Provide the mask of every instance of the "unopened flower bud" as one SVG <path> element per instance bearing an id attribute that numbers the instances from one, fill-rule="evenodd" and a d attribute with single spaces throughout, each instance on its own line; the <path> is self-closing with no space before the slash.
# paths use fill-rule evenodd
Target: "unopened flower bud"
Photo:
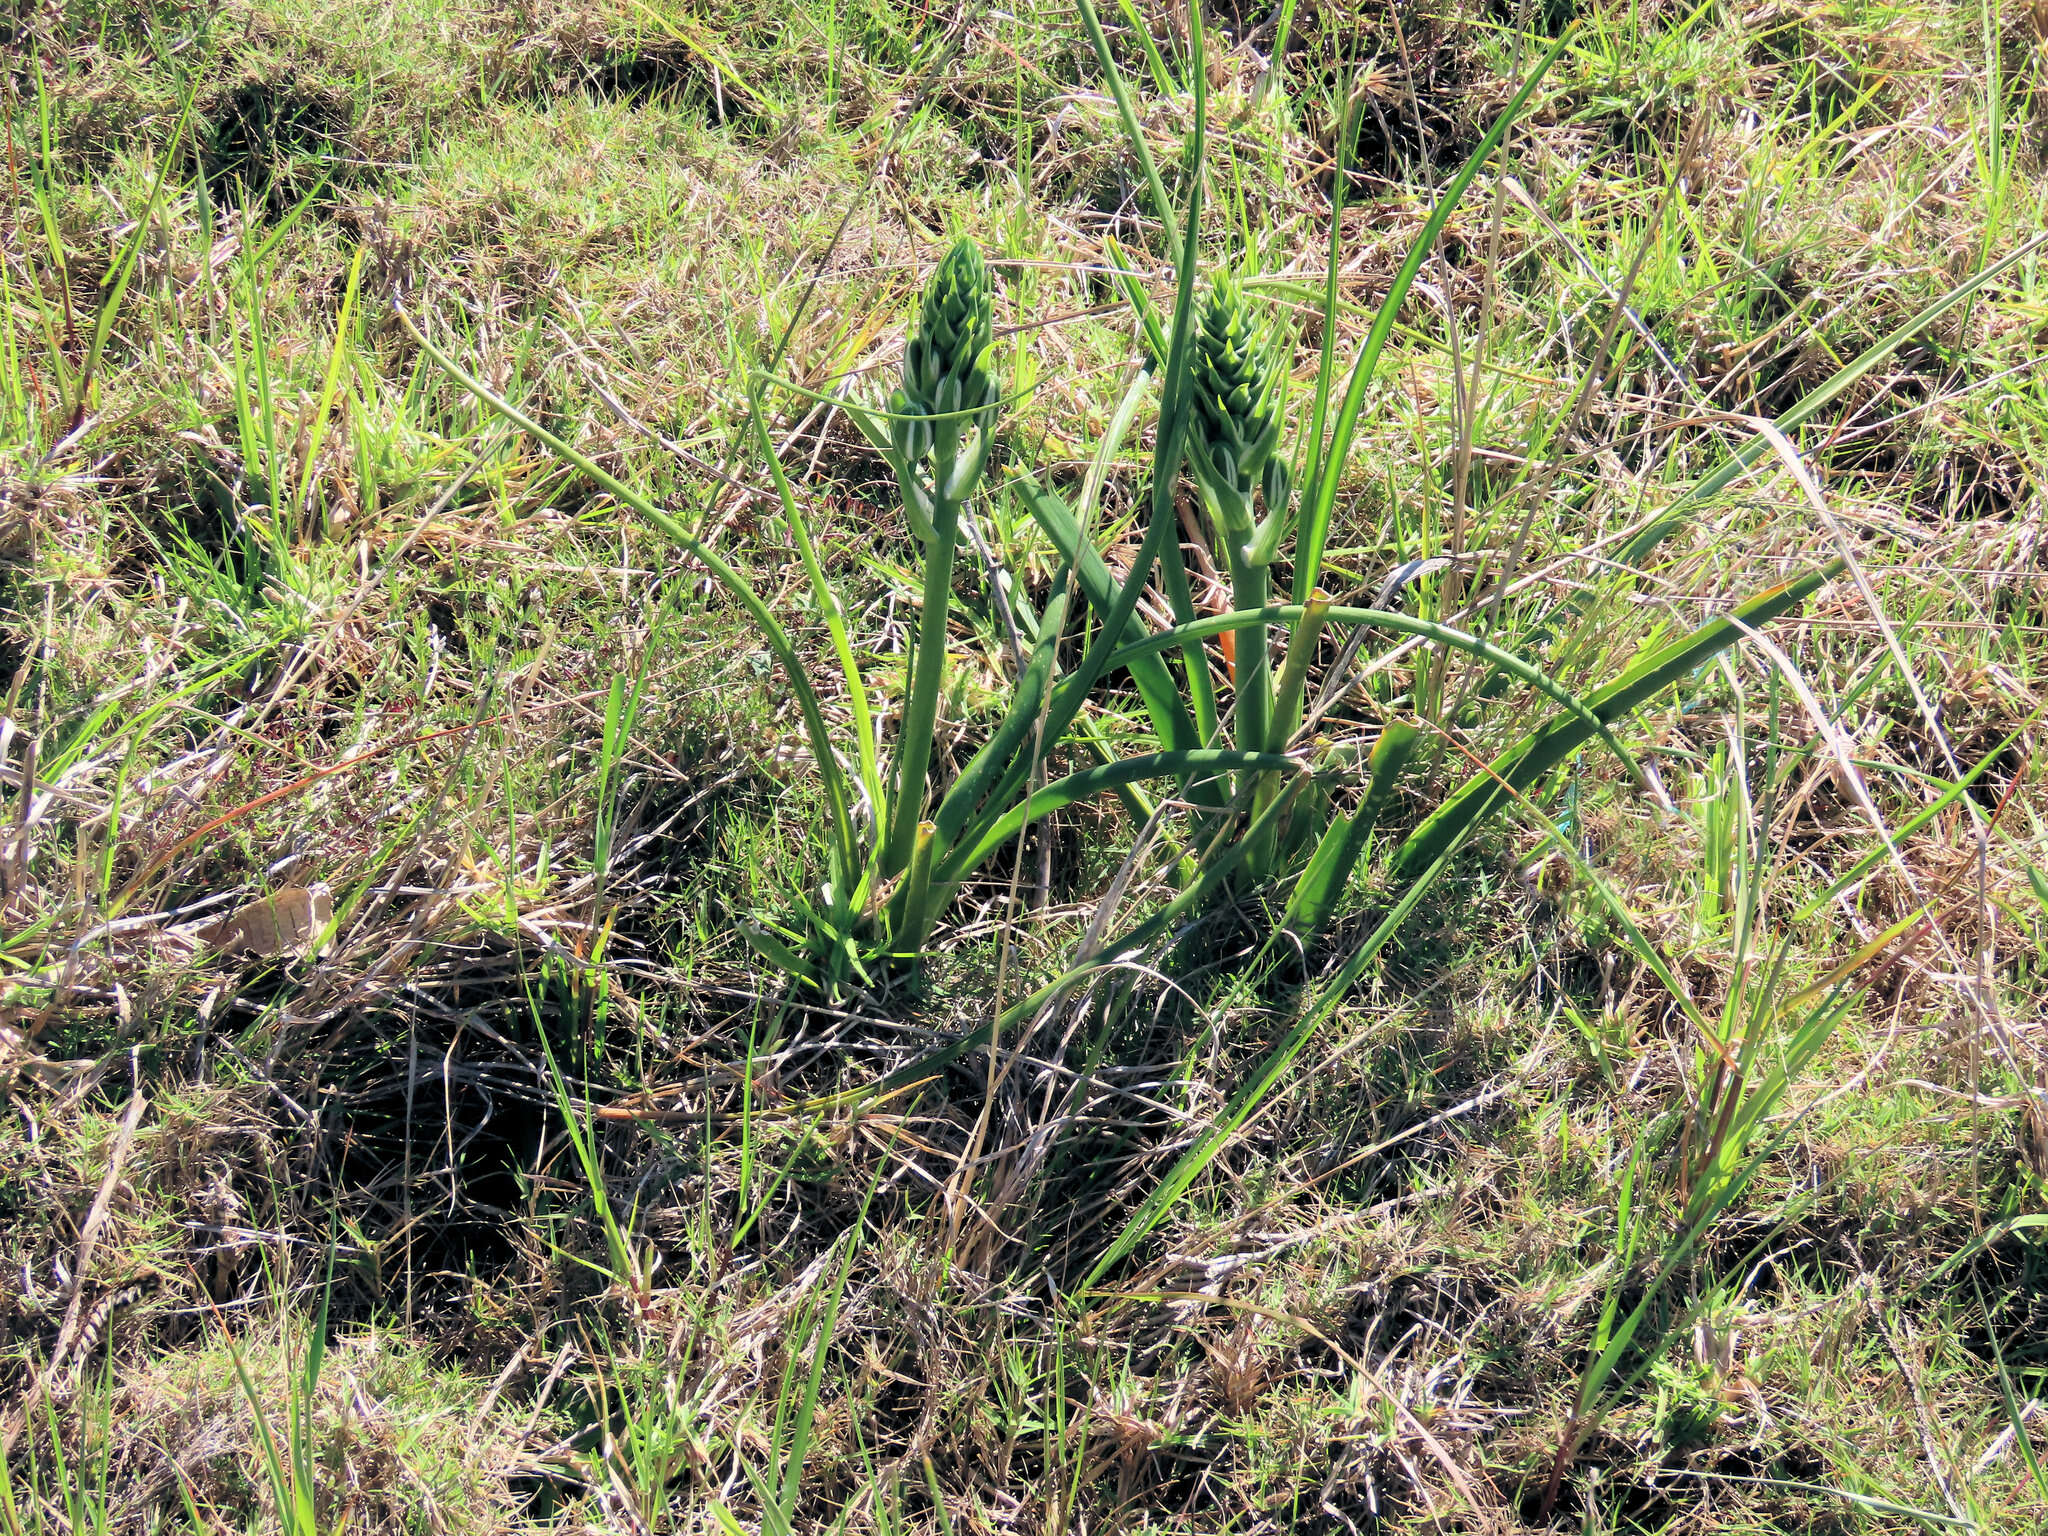
<path id="1" fill-rule="evenodd" d="M 1196 464 L 1241 499 L 1248 499 L 1271 462 L 1278 443 L 1285 375 L 1272 358 L 1268 341 L 1235 281 L 1218 275 L 1201 309 L 1193 340 L 1193 410 L 1189 421 Z"/>
<path id="2" fill-rule="evenodd" d="M 953 246 L 926 286 L 916 330 L 906 345 L 901 395 L 908 413 L 939 417 L 992 404 L 996 394 L 987 371 L 987 352 L 993 337 L 991 284 L 987 267 L 979 248 L 964 237 Z"/>

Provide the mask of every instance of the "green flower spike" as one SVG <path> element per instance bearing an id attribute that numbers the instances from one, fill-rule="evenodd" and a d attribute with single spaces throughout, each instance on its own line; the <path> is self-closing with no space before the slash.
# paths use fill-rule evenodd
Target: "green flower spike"
<path id="1" fill-rule="evenodd" d="M 944 471 L 956 456 L 967 427 L 991 425 L 999 393 L 987 367 L 993 334 L 991 279 L 981 251 L 966 237 L 956 242 L 930 279 L 923 296 L 917 327 L 906 345 L 901 385 L 890 400 L 894 444 L 908 466 L 935 452 Z M 939 494 L 959 500 L 954 488 L 940 483 Z M 981 454 L 972 458 L 973 478 L 978 478 Z M 980 412 L 973 418 L 956 414 L 965 411 Z"/>
<path id="2" fill-rule="evenodd" d="M 1284 495 L 1284 477 L 1267 475 L 1278 445 L 1283 410 L 1285 373 L 1273 361 L 1271 345 L 1234 280 L 1219 274 L 1202 306 L 1193 340 L 1193 411 L 1189 417 L 1191 463 L 1232 540 L 1240 543 L 1252 537 L 1251 502 L 1256 487 Z"/>

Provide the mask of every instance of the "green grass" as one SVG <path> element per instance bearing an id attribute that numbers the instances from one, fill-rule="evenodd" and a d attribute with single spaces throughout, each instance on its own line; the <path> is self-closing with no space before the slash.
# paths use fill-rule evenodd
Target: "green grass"
<path id="1" fill-rule="evenodd" d="M 1197 42 L 1180 7 L 592 0 L 549 8 L 76 0 L 9 10 L 0 258 L 0 1235 L 0 1532 L 629 1530 L 950 1533 L 2037 1531 L 2048 1518 L 2048 1104 L 2036 1037 L 2048 946 L 2048 812 L 2038 771 L 2042 641 L 2044 49 L 2034 10 L 1958 1 L 1226 8 Z M 899 474 L 845 410 L 886 403 L 930 273 L 962 237 L 989 261 L 1001 423 L 937 586 Z M 1228 270 L 1286 377 L 1279 439 L 1293 478 L 1239 507 L 1175 471 L 1174 323 Z M 1257 762 L 1232 786 L 1189 777 L 1202 736 L 1307 763 L 1289 800 Z M 1839 572 L 1749 634 L 1715 626 L 1747 599 L 1840 561 Z M 929 801 L 895 776 L 905 704 L 934 718 Z M 1285 638 L 1246 713 L 1221 646 Z M 1255 572 L 1216 536 L 1290 500 Z M 947 811 L 947 792 L 994 740 L 1002 793 Z M 166 1281 L 77 1348 L 96 1302 L 144 1273 Z M 274 943 L 258 919 L 302 905 L 332 918 Z M 944 826 L 921 880 L 918 817 Z"/>

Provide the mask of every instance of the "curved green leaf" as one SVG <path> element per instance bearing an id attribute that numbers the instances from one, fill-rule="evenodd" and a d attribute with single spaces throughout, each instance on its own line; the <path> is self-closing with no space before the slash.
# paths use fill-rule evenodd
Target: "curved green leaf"
<path id="1" fill-rule="evenodd" d="M 1370 834 L 1392 797 L 1398 778 L 1422 739 L 1419 729 L 1396 721 L 1386 725 L 1370 756 L 1368 788 L 1351 818 L 1333 819 L 1291 894 L 1283 925 L 1297 934 L 1310 934 L 1329 917 L 1346 886 Z"/>
<path id="2" fill-rule="evenodd" d="M 1498 147 L 1545 75 L 1565 50 L 1574 33 L 1569 28 L 1539 61 L 1453 179 L 1416 236 L 1382 302 L 1374 323 L 1352 366 L 1343 399 L 1336 413 L 1327 453 L 1320 454 L 1321 472 L 1304 491 L 1309 500 L 1296 551 L 1296 591 L 1305 596 L 1314 590 L 1334 512 L 1338 488 L 1364 402 L 1364 395 L 1406 296 L 1456 206 L 1486 160 Z"/>
<path id="3" fill-rule="evenodd" d="M 1062 497 L 1044 487 L 1029 474 L 1020 472 L 1015 481 L 1026 507 L 1064 560 L 1069 561 L 1084 598 L 1099 617 L 1115 609 L 1118 590 L 1110 569 L 1091 544 Z M 1130 661 L 1122 661 L 1123 651 L 1113 652 L 1101 669 L 1105 675 L 1121 666 L 1128 667 L 1161 744 L 1166 749 L 1194 749 L 1201 742 L 1172 674 L 1153 649 L 1135 652 Z M 1142 628 L 1133 614 L 1125 623 L 1124 636 L 1142 635 Z"/>
<path id="4" fill-rule="evenodd" d="M 1576 715 L 1545 724 L 1495 759 L 1486 769 L 1469 780 L 1415 830 L 1395 856 L 1394 874 L 1404 877 L 1430 867 L 1457 838 L 1578 749 L 1593 733 L 1586 721 Z M 1708 621 L 1689 636 L 1655 651 L 1586 700 L 1592 714 L 1606 726 L 1682 679 L 1756 627 L 1801 604 L 1841 570 L 1839 562 L 1762 592 L 1729 614 Z"/>
<path id="5" fill-rule="evenodd" d="M 1428 639 L 1486 660 L 1551 698 L 1601 739 L 1635 780 L 1641 782 L 1640 768 L 1592 707 L 1523 659 L 1487 641 L 1442 624 L 1392 611 L 1350 608 L 1317 609 L 1322 623 L 1369 624 Z M 1127 659 L 1188 641 L 1256 625 L 1294 625 L 1309 615 L 1309 605 L 1279 605 L 1210 616 L 1133 642 L 1109 657 L 1109 666 L 1131 665 Z"/>

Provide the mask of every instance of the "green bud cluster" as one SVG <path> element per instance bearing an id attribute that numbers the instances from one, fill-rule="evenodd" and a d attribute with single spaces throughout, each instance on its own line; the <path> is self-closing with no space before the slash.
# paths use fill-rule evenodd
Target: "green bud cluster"
<path id="1" fill-rule="evenodd" d="M 1191 451 L 1197 473 L 1221 501 L 1237 503 L 1230 511 L 1247 511 L 1255 487 L 1265 490 L 1280 435 L 1285 375 L 1272 359 L 1270 343 L 1234 280 L 1219 274 L 1202 304 L 1192 340 L 1193 408 L 1189 418 Z"/>
<path id="2" fill-rule="evenodd" d="M 956 414 L 965 411 L 991 413 L 998 399 L 997 387 L 988 370 L 988 353 L 993 337 L 993 310 L 990 277 L 980 249 L 964 237 L 951 248 L 925 288 L 917 327 L 906 346 L 901 386 L 890 399 L 895 445 L 908 464 L 920 461 L 937 446 L 945 458 L 955 450 L 965 429 L 977 420 L 987 425 L 990 415 L 971 418 Z"/>

